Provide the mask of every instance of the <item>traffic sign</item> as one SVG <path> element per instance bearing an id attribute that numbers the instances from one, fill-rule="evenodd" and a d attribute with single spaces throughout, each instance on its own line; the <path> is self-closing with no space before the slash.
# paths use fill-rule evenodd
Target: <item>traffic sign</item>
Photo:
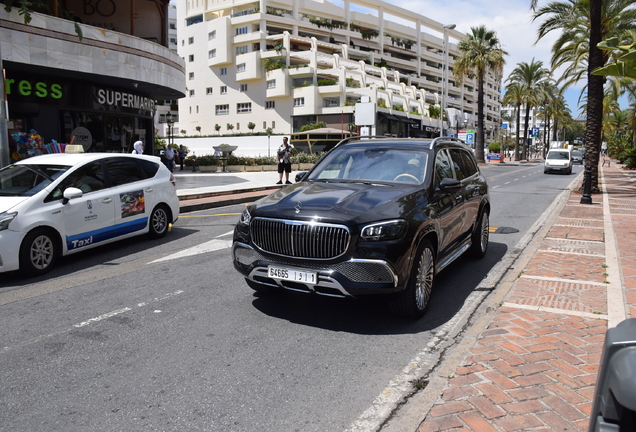
<path id="1" fill-rule="evenodd" d="M 473 144 L 474 142 L 474 134 L 470 133 L 467 133 L 466 136 L 465 142 L 468 144 Z"/>

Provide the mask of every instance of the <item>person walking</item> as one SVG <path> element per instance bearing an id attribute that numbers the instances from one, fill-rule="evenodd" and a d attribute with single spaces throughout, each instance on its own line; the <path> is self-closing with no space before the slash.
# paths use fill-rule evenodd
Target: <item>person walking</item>
<path id="1" fill-rule="evenodd" d="M 185 149 L 183 145 L 180 145 L 179 147 L 178 154 L 180 166 L 180 170 L 183 171 L 184 169 L 184 162 L 186 154 L 185 153 Z"/>
<path id="2" fill-rule="evenodd" d="M 144 148 L 144 143 L 141 141 L 136 141 L 133 146 L 132 154 L 143 154 Z"/>
<path id="3" fill-rule="evenodd" d="M 170 172 L 173 172 L 174 166 L 174 159 L 175 153 L 171 146 L 167 145 L 165 151 L 166 165 Z"/>
<path id="4" fill-rule="evenodd" d="M 283 144 L 277 149 L 279 181 L 275 184 L 282 184 L 283 173 L 285 173 L 286 180 L 285 184 L 292 184 L 289 180 L 289 176 L 291 172 L 291 160 L 293 145 L 288 144 L 288 137 L 283 137 Z"/>

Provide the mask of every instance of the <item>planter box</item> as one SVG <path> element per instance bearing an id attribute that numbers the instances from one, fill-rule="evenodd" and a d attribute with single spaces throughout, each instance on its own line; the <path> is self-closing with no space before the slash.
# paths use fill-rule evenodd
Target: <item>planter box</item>
<path id="1" fill-rule="evenodd" d="M 262 165 L 263 171 L 277 171 L 278 166 L 276 165 Z"/>
<path id="2" fill-rule="evenodd" d="M 254 166 L 245 166 L 245 171 L 250 172 L 259 172 L 263 171 L 262 167 L 264 166 L 260 165 L 256 165 Z"/>
<path id="3" fill-rule="evenodd" d="M 227 165 L 226 167 L 226 171 L 229 172 L 244 172 L 245 170 L 245 166 L 243 165 Z"/>
<path id="4" fill-rule="evenodd" d="M 298 164 L 298 170 L 302 171 L 306 171 L 312 168 L 314 164 L 312 163 L 302 163 Z"/>
<path id="5" fill-rule="evenodd" d="M 217 172 L 220 167 L 216 166 L 196 166 L 196 169 L 201 172 Z"/>

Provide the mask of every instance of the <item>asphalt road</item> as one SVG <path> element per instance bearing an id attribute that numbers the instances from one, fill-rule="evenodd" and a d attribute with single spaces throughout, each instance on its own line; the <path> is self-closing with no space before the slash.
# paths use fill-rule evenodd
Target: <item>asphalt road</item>
<path id="1" fill-rule="evenodd" d="M 544 175 L 540 165 L 523 165 L 515 167 L 485 166 L 482 170 L 489 179 L 492 201 L 491 226 L 517 228 L 517 233 L 491 235 L 489 254 L 481 261 L 462 257 L 439 276 L 427 316 L 417 322 L 391 316 L 383 303 L 342 300 L 299 295 L 257 296 L 232 267 L 229 250 L 230 234 L 243 205 L 184 214 L 167 237 L 156 242 L 141 238 L 124 241 L 65 258 L 51 274 L 37 279 L 24 279 L 16 274 L 2 275 L 0 285 L 0 431 L 314 431 L 377 430 L 399 399 L 417 390 L 411 381 L 425 374 L 461 330 L 462 324 L 489 291 L 501 262 L 520 251 L 515 246 L 576 175 Z"/>

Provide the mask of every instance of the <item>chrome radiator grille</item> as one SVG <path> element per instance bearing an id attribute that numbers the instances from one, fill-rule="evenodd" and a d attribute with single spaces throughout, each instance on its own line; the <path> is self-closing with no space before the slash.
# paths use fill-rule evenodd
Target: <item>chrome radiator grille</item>
<path id="1" fill-rule="evenodd" d="M 251 224 L 251 234 L 254 244 L 261 249 L 268 252 L 280 255 L 299 258 L 328 259 L 337 257 L 345 253 L 350 241 L 350 234 L 347 227 L 338 225 L 260 218 L 254 218 Z"/>

